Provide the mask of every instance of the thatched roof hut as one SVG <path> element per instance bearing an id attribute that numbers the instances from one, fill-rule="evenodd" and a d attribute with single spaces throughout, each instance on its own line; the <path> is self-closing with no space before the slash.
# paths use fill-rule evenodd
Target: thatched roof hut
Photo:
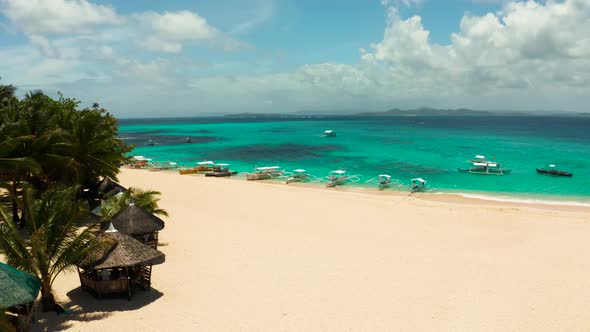
<path id="1" fill-rule="evenodd" d="M 114 195 L 120 192 L 124 192 L 128 189 L 124 187 L 111 179 L 107 177 L 107 178 L 102 179 L 98 184 L 98 193 L 103 196 L 105 197 L 109 197 Z"/>
<path id="2" fill-rule="evenodd" d="M 41 287 L 41 281 L 35 276 L 26 272 L 17 269 L 9 265 L 0 262 L 0 308 L 4 308 L 9 319 L 16 328 L 17 331 L 28 331 L 32 321 L 32 313 L 35 307 L 35 301 Z"/>
<path id="3" fill-rule="evenodd" d="M 36 300 L 41 286 L 40 280 L 35 276 L 26 272 L 17 269 L 9 265 L 0 262 L 0 308 L 7 308 L 32 302 Z"/>
<path id="4" fill-rule="evenodd" d="M 105 245 L 78 264 L 81 284 L 84 290 L 91 290 L 100 297 L 105 294 L 114 293 L 125 293 L 130 300 L 136 285 L 149 290 L 151 283 L 151 277 L 152 265 L 162 264 L 165 260 L 165 256 L 162 252 L 142 243 L 130 236 L 117 231 L 111 224 L 110 229 L 96 237 Z"/>
<path id="5" fill-rule="evenodd" d="M 123 267 L 129 267 L 139 265 L 156 265 L 165 262 L 165 255 L 161 252 L 150 247 L 142 243 L 130 236 L 117 231 L 107 232 L 101 234 L 97 237 L 100 241 L 105 243 L 104 247 L 88 257 L 78 265 L 85 269 L 105 269 Z"/>
<path id="6" fill-rule="evenodd" d="M 158 236 L 158 232 L 166 226 L 163 220 L 139 207 L 132 203 L 120 211 L 112 217 L 110 223 L 120 232 L 126 234 L 131 235 L 143 243 L 148 244 L 157 249 Z M 109 223 L 105 222 L 102 226 L 103 231 L 108 228 Z"/>

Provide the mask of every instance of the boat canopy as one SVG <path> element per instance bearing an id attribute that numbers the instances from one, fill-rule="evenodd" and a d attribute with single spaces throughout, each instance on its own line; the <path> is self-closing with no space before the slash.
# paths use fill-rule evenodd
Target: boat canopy
<path id="1" fill-rule="evenodd" d="M 265 167 L 257 167 L 256 170 L 264 171 L 265 170 L 273 170 L 280 169 L 280 167 L 278 166 L 267 166 Z"/>
<path id="2" fill-rule="evenodd" d="M 230 166 L 230 164 L 224 163 L 218 163 L 220 164 L 215 164 L 215 166 L 221 167 L 225 167 Z"/>
<path id="3" fill-rule="evenodd" d="M 486 157 L 482 155 L 476 155 L 475 158 L 478 159 L 485 159 Z"/>
<path id="4" fill-rule="evenodd" d="M 296 169 L 292 172 L 299 173 L 304 173 L 307 171 L 304 169 Z"/>
<path id="5" fill-rule="evenodd" d="M 196 164 L 201 165 L 212 165 L 216 164 L 212 161 L 201 161 L 203 162 L 199 162 Z"/>
<path id="6" fill-rule="evenodd" d="M 557 166 L 554 164 L 549 165 L 550 168 L 554 168 Z"/>
<path id="7" fill-rule="evenodd" d="M 324 132 L 325 134 L 329 134 L 335 132 L 332 130 L 325 130 Z"/>
<path id="8" fill-rule="evenodd" d="M 388 179 L 392 177 L 391 176 L 387 174 L 380 174 L 379 177 L 388 178 Z"/>
<path id="9" fill-rule="evenodd" d="M 423 185 L 427 182 L 424 179 L 420 178 L 415 178 L 411 180 L 414 183 L 419 183 Z"/>
<path id="10" fill-rule="evenodd" d="M 330 172 L 336 174 L 337 174 L 341 175 L 346 173 L 346 171 L 342 170 L 334 170 Z"/>

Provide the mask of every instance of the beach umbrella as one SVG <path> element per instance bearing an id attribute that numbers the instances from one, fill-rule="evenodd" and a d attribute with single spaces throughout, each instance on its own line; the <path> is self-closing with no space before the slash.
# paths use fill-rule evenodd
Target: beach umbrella
<path id="1" fill-rule="evenodd" d="M 112 217 L 111 222 L 118 231 L 125 234 L 136 235 L 161 231 L 166 226 L 163 220 L 139 207 L 132 203 L 131 203 Z M 108 227 L 109 223 L 103 223 L 102 228 L 104 230 Z"/>
<path id="2" fill-rule="evenodd" d="M 96 250 L 78 265 L 85 269 L 97 269 L 95 270 L 123 267 L 130 267 L 140 265 L 155 265 L 164 263 L 165 259 L 165 255 L 161 252 L 149 246 L 142 243 L 130 236 L 117 231 L 111 224 L 108 230 L 97 237 L 97 239 L 105 244 L 100 250 Z"/>
<path id="3" fill-rule="evenodd" d="M 0 307 L 5 308 L 32 302 L 36 300 L 41 286 L 41 281 L 35 276 L 26 272 L 17 269 L 9 265 L 0 262 Z"/>

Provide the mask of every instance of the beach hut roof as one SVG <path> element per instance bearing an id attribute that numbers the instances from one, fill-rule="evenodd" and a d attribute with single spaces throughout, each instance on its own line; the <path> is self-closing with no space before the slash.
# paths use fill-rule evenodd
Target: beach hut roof
<path id="1" fill-rule="evenodd" d="M 105 245 L 88 256 L 78 265 L 85 269 L 104 269 L 120 267 L 127 267 L 139 265 L 156 265 L 165 262 L 165 255 L 161 252 L 140 242 L 132 237 L 114 230 L 100 234 L 97 238 Z"/>
<path id="2" fill-rule="evenodd" d="M 98 191 L 106 195 L 107 196 L 111 196 L 121 192 L 125 192 L 127 189 L 116 182 L 107 177 L 105 178 L 99 182 L 98 187 Z"/>
<path id="3" fill-rule="evenodd" d="M 0 262 L 0 308 L 6 308 L 31 302 L 37 298 L 41 285 L 40 280 L 35 276 L 26 272 L 17 269 L 9 265 Z"/>
<path id="4" fill-rule="evenodd" d="M 165 226 L 164 221 L 152 214 L 133 204 L 130 204 L 112 217 L 111 221 L 115 228 L 121 232 L 127 234 L 135 235 L 154 232 L 162 230 Z M 109 225 L 104 223 L 102 229 L 105 230 Z"/>

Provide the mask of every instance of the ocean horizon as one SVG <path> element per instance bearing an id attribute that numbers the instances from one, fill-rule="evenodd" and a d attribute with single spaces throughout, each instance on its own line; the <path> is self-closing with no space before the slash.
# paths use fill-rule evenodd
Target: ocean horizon
<path id="1" fill-rule="evenodd" d="M 381 174 L 387 174 L 400 183 L 387 190 L 408 190 L 412 178 L 420 177 L 426 179 L 432 192 L 461 194 L 466 196 L 532 202 L 559 202 L 571 204 L 590 204 L 590 172 L 587 167 L 590 163 L 590 130 L 590 117 L 561 116 L 493 115 L 414 116 L 321 116 L 275 117 L 213 117 L 120 119 L 120 137 L 130 144 L 136 145 L 131 154 L 144 156 L 157 162 L 172 161 L 184 166 L 191 166 L 200 161 L 209 160 L 231 164 L 231 169 L 241 172 L 250 172 L 254 167 L 277 165 L 289 171 L 302 167 L 316 178 L 326 177 L 331 170 L 342 169 L 359 176 L 360 181 L 345 185 L 362 188 L 376 188 L 375 184 L 364 182 Z M 510 174 L 500 176 L 459 173 L 457 169 L 469 167 L 467 161 L 477 155 L 483 155 L 511 170 Z M 558 168 L 575 174 L 571 178 L 537 174 L 536 169 L 554 163 Z M 324 130 L 335 130 L 336 137 L 322 137 Z M 184 141 L 189 137 L 193 140 L 189 145 Z"/>

